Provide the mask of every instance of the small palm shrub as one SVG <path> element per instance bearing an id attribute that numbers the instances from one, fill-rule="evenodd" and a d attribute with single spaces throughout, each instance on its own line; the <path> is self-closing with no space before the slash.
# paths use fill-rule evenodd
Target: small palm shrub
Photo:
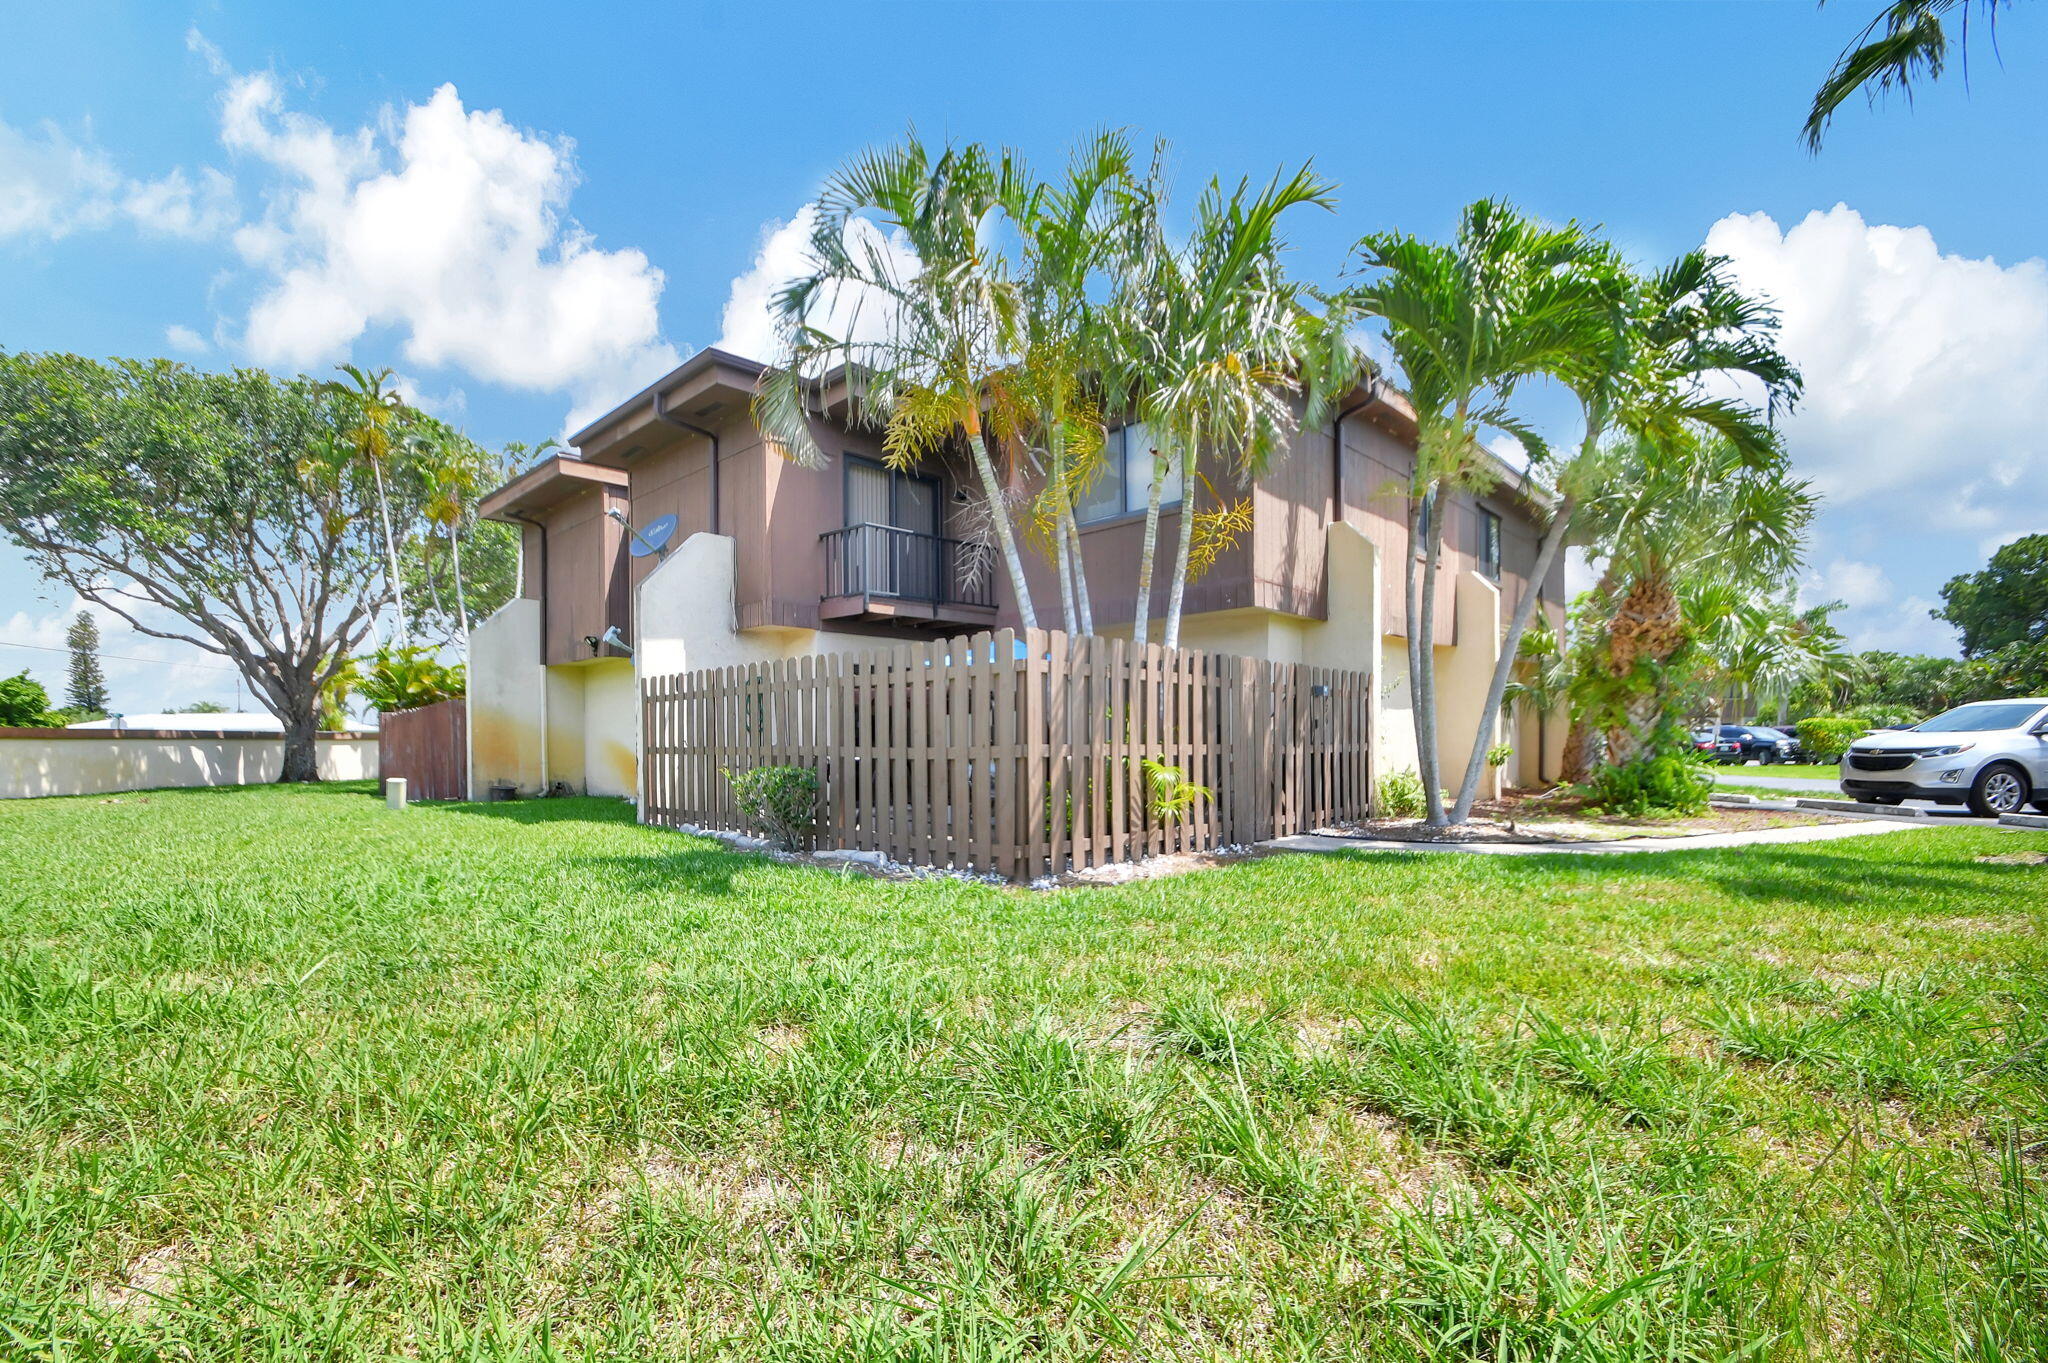
<path id="1" fill-rule="evenodd" d="M 1593 808 L 1628 818 L 1704 813 L 1715 778 L 1693 759 L 1670 752 L 1654 752 L 1627 763 L 1600 767 L 1577 791 Z"/>
<path id="2" fill-rule="evenodd" d="M 774 764 L 736 772 L 728 769 L 723 772 L 744 814 L 782 850 L 799 851 L 810 841 L 817 820 L 819 785 L 816 773 L 808 767 Z"/>
<path id="3" fill-rule="evenodd" d="M 1395 819 L 1419 818 L 1426 810 L 1426 798 L 1423 785 L 1416 771 L 1404 769 L 1386 774 L 1376 783 L 1374 791 L 1374 806 L 1377 817 Z"/>
<path id="4" fill-rule="evenodd" d="M 1209 787 L 1193 782 L 1183 768 L 1142 757 L 1140 764 L 1148 808 L 1153 817 L 1165 823 L 1174 823 L 1186 817 L 1200 800 L 1214 801 L 1214 791 Z"/>

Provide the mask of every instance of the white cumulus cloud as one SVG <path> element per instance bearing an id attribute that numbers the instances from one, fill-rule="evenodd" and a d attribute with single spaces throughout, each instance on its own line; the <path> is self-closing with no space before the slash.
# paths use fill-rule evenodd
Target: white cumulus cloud
<path id="1" fill-rule="evenodd" d="M 1782 347 L 1804 372 L 1806 397 L 1784 428 L 1795 466 L 1826 499 L 1816 530 L 1813 559 L 1829 563 L 1811 590 L 1849 602 L 1842 622 L 1855 646 L 1953 650 L 1954 632 L 1925 614 L 1947 577 L 1982 566 L 1982 547 L 2048 523 L 2048 263 L 2038 258 L 2007 264 L 1943 252 L 1928 228 L 1874 225 L 1843 204 L 1784 228 L 1765 214 L 1732 215 L 1714 224 L 1705 241 L 1710 251 L 1728 256 L 1742 284 L 1773 299 L 1782 313 Z"/>
<path id="2" fill-rule="evenodd" d="M 750 267 L 732 280 L 716 348 L 766 363 L 777 360 L 774 299 L 787 285 L 813 271 L 816 262 L 809 248 L 819 209 L 813 202 L 802 207 L 792 218 L 771 220 L 762 229 L 760 246 Z M 885 336 L 891 315 L 885 301 L 856 293 L 833 297 L 812 316 L 812 324 L 833 337 L 869 340 Z M 874 258 L 897 279 L 913 276 L 921 264 L 900 233 L 886 233 L 866 218 L 851 219 L 846 230 L 859 251 L 874 251 Z"/>
<path id="3" fill-rule="evenodd" d="M 186 354 L 197 355 L 205 353 L 210 347 L 206 339 L 193 328 L 180 324 L 172 324 L 165 329 L 165 341 L 172 349 Z"/>
<path id="4" fill-rule="evenodd" d="M 567 391 L 582 411 L 599 410 L 676 364 L 678 353 L 661 338 L 658 310 L 665 277 L 639 249 L 602 249 L 567 213 L 578 178 L 570 140 L 518 128 L 501 111 L 467 109 L 453 85 L 441 85 L 425 101 L 387 112 L 378 124 L 344 131 L 289 107 L 274 75 L 229 73 L 221 104 L 222 140 L 231 151 L 272 173 L 264 214 L 234 234 L 238 254 L 265 279 L 245 318 L 241 343 L 261 364 L 311 369 L 342 359 L 371 328 L 393 328 L 407 365 L 455 369 L 486 382 L 535 391 Z"/>
<path id="5" fill-rule="evenodd" d="M 232 226 L 238 215 L 232 182 L 217 169 L 202 168 L 195 182 L 180 168 L 152 180 L 131 177 L 89 135 L 79 140 L 48 121 L 29 133 L 0 121 L 0 238 L 61 239 L 77 232 L 99 230 L 126 223 L 154 235 L 196 239 L 218 236 Z"/>

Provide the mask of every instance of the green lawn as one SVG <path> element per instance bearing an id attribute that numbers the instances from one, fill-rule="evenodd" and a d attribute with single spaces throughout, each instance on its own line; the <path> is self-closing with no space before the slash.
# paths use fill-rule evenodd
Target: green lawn
<path id="1" fill-rule="evenodd" d="M 1594 857 L 1288 856 L 1141 886 L 1037 895 L 952 882 L 887 884 L 724 853 L 709 842 L 636 827 L 621 804 L 587 800 L 385 811 L 362 785 L 0 803 L 0 1358 L 726 1358 L 742 1360 L 2041 1358 L 2048 1350 L 2048 868 L 2010 855 L 2048 850 L 2048 835 L 1959 828 L 1736 852 Z"/>
<path id="2" fill-rule="evenodd" d="M 1802 764 L 1784 763 L 1764 765 L 1754 767 L 1733 765 L 1719 766 L 1715 770 L 1749 776 L 1768 776 L 1836 780 L 1842 775 L 1838 764 Z"/>

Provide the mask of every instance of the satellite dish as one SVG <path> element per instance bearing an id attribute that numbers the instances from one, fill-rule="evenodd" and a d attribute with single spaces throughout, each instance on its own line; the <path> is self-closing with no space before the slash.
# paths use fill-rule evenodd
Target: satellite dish
<path id="1" fill-rule="evenodd" d="M 606 513 L 624 525 L 632 541 L 628 549 L 632 557 L 663 556 L 678 527 L 678 517 L 672 514 L 661 516 L 642 529 L 635 529 L 621 512 L 613 510 Z"/>

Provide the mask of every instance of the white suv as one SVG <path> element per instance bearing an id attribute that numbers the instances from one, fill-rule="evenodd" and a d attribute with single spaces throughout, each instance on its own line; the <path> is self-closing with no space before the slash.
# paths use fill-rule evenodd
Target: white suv
<path id="1" fill-rule="evenodd" d="M 2048 813 L 2048 697 L 1971 703 L 1945 712 L 1909 729 L 1879 732 L 1855 740 L 1843 758 L 1840 783 L 1843 791 L 1859 800 L 1893 805 L 1909 798 L 1948 804 L 1967 804 L 1975 815 L 1990 816 L 2019 812 L 2028 802 Z"/>

